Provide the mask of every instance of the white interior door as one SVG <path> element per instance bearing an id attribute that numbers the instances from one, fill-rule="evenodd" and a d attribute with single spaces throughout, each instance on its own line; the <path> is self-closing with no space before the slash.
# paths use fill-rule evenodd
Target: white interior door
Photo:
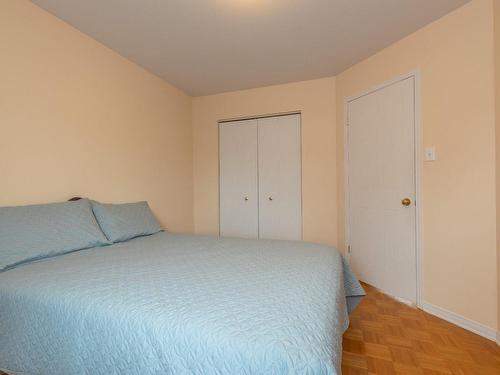
<path id="1" fill-rule="evenodd" d="M 258 238 L 258 172 L 257 167 L 258 151 L 257 138 L 257 119 L 233 122 L 221 123 L 219 128 L 220 176 L 220 235 L 225 237 Z"/>
<path id="2" fill-rule="evenodd" d="M 415 78 L 411 77 L 348 102 L 348 156 L 348 194 L 349 242 L 351 253 L 351 264 L 360 279 L 392 295 L 414 303 L 417 298 L 416 263 L 415 153 Z M 402 200 L 407 198 L 412 202 L 407 207 Z"/>
<path id="3" fill-rule="evenodd" d="M 264 118 L 258 119 L 259 175 L 259 237 L 268 239 L 302 240 L 301 176 L 301 140 L 300 115 L 292 115 Z"/>

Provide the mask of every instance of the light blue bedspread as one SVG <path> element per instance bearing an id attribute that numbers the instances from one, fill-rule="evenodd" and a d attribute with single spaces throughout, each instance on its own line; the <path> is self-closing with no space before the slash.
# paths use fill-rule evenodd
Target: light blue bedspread
<path id="1" fill-rule="evenodd" d="M 160 233 L 107 247 L 84 250 L 28 264 L 0 273 L 0 369 L 33 375 L 110 375 L 195 374 L 199 375 L 276 374 L 299 374 L 303 375 L 340 374 L 342 334 L 349 324 L 346 296 L 363 296 L 363 290 L 337 251 L 329 247 L 299 242 L 229 239 L 219 239 L 215 237 Z"/>

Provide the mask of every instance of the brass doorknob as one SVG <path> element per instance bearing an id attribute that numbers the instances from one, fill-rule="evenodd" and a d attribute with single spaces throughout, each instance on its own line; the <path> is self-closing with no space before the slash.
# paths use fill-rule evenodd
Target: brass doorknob
<path id="1" fill-rule="evenodd" d="M 412 202 L 410 198 L 404 198 L 403 200 L 402 198 L 401 204 L 404 206 L 410 206 Z"/>

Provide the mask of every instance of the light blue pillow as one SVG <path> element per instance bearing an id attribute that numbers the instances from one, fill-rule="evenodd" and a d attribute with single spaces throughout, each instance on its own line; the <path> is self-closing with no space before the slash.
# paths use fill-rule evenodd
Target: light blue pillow
<path id="1" fill-rule="evenodd" d="M 158 222 L 151 211 L 147 202 L 143 202 L 120 204 L 103 204 L 92 200 L 92 205 L 93 211 L 102 230 L 110 242 L 122 242 L 139 236 L 150 235 L 158 232 L 162 230 Z"/>
<path id="2" fill-rule="evenodd" d="M 66 202 L 49 204 L 11 207 L 0 207 L 0 270 L 31 260 L 39 259 L 82 249 L 106 245 L 110 243 L 101 231 L 93 214 L 89 199 L 82 199 L 75 202 Z"/>

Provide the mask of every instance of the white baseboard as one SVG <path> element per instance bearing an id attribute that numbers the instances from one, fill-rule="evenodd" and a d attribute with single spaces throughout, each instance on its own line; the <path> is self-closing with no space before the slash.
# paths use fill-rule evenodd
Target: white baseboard
<path id="1" fill-rule="evenodd" d="M 422 302 L 421 307 L 423 310 L 429 313 L 465 329 L 477 334 L 490 340 L 495 341 L 500 345 L 500 333 L 489 327 L 485 326 L 480 323 L 473 321 L 455 313 L 434 305 L 426 302 Z"/>

